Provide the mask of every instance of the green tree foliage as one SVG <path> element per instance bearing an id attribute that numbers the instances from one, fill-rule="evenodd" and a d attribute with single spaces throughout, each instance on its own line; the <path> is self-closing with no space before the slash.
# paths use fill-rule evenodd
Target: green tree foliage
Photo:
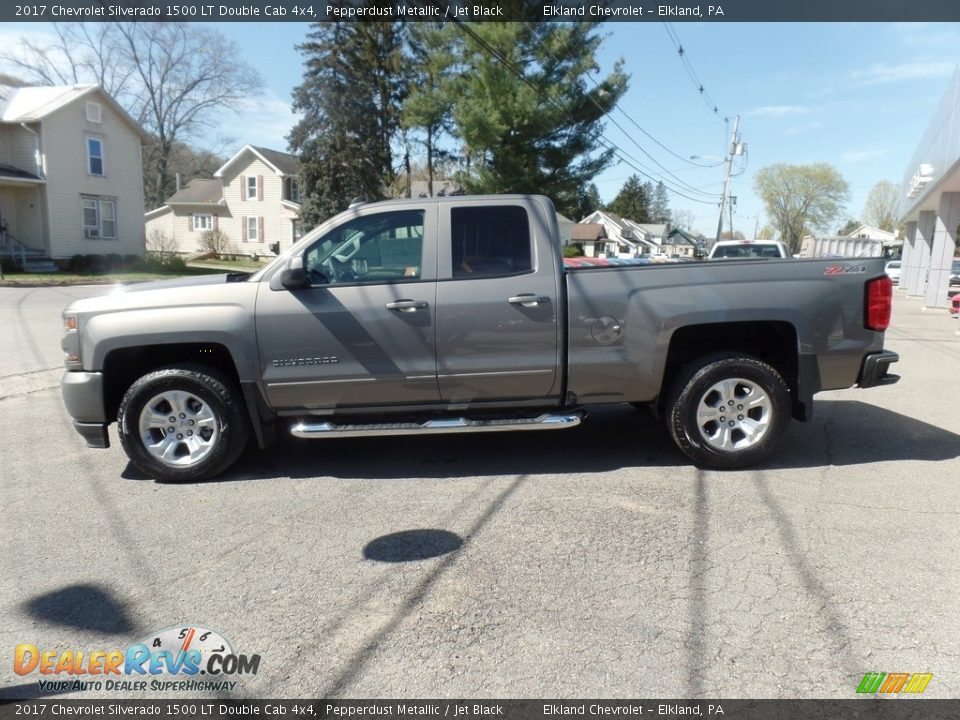
<path id="1" fill-rule="evenodd" d="M 304 81 L 294 91 L 294 109 L 303 116 L 288 137 L 291 149 L 301 157 L 302 220 L 310 226 L 346 208 L 353 197 L 380 198 L 393 175 L 390 143 L 399 125 L 399 108 L 404 86 L 402 74 L 402 23 L 371 23 L 331 22 L 314 24 L 306 42 L 297 47 L 305 57 Z"/>
<path id="2" fill-rule="evenodd" d="M 608 204 L 607 209 L 621 217 L 640 223 L 645 223 L 651 221 L 649 192 L 652 187 L 649 183 L 642 183 L 638 175 L 633 175 L 626 181 L 617 195 L 612 202 Z"/>
<path id="3" fill-rule="evenodd" d="M 896 229 L 900 200 L 900 190 L 892 181 L 884 180 L 875 184 L 868 194 L 863 212 L 863 222 L 893 233 Z"/>
<path id="4" fill-rule="evenodd" d="M 407 96 L 402 106 L 401 123 L 404 128 L 420 131 L 423 137 L 422 144 L 426 153 L 425 164 L 428 195 L 433 196 L 434 192 L 433 182 L 436 175 L 437 163 L 448 158 L 450 154 L 441 148 L 440 139 L 452 129 L 452 94 L 451 90 L 456 32 L 455 26 L 429 22 L 411 24 L 409 39 L 409 51 L 413 62 Z"/>
<path id="5" fill-rule="evenodd" d="M 578 206 L 576 212 L 576 217 L 581 219 L 604 207 L 597 187 L 595 183 L 589 183 L 579 194 Z"/>
<path id="6" fill-rule="evenodd" d="M 488 22 L 455 25 L 461 34 L 456 81 L 450 87 L 456 136 L 462 141 L 471 163 L 463 179 L 466 190 L 479 193 L 515 192 L 544 194 L 552 198 L 560 213 L 577 215 L 587 183 L 611 163 L 614 151 L 601 145 L 602 118 L 626 91 L 628 79 L 619 63 L 611 74 L 594 85 L 588 75 L 597 69 L 595 54 L 601 42 L 595 23 Z"/>
<path id="7" fill-rule="evenodd" d="M 850 197 L 848 184 L 835 168 L 825 163 L 808 165 L 796 165 L 778 164 L 762 168 L 755 177 L 755 190 L 765 204 L 766 214 L 784 242 L 788 244 L 792 253 L 799 252 L 802 238 L 805 234 L 830 227 Z"/>

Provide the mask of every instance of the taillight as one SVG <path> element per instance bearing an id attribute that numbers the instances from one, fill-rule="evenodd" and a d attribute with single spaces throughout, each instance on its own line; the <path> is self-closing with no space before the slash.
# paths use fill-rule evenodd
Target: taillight
<path id="1" fill-rule="evenodd" d="M 892 279 L 885 275 L 866 282 L 865 305 L 865 327 L 870 330 L 877 331 L 883 331 L 887 329 L 890 323 L 892 308 Z"/>

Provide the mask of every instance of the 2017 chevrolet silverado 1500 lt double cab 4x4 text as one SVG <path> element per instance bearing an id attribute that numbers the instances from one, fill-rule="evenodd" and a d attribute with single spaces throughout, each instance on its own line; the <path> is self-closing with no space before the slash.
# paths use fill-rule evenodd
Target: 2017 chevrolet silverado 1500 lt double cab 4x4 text
<path id="1" fill-rule="evenodd" d="M 539 196 L 465 196 L 392 201 L 356 206 L 324 223 L 264 269 L 254 273 L 153 282 L 74 302 L 65 311 L 63 398 L 76 427 L 91 447 L 109 447 L 107 425 L 117 417 L 119 440 L 134 465 L 154 477 L 194 481 L 220 474 L 236 460 L 252 433 L 261 447 L 269 447 L 279 430 L 304 438 L 568 428 L 581 423 L 586 405 L 606 403 L 648 404 L 658 411 L 677 445 L 698 465 L 729 469 L 757 463 L 772 451 L 793 418 L 808 419 L 818 390 L 895 383 L 887 369 L 899 356 L 882 348 L 891 308 L 891 284 L 881 260 L 693 263 L 564 267 L 553 203 Z"/>

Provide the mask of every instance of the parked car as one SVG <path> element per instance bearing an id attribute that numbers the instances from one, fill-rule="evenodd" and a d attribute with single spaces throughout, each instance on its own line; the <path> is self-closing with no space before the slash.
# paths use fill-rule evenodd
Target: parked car
<path id="1" fill-rule="evenodd" d="M 887 263 L 886 262 L 885 269 L 886 274 L 890 277 L 893 282 L 899 284 L 901 272 L 901 260 L 895 260 Z"/>
<path id="2" fill-rule="evenodd" d="M 949 285 L 960 285 L 960 259 L 956 258 L 952 261 L 950 280 L 949 281 Z"/>
<path id="3" fill-rule="evenodd" d="M 960 293 L 956 294 L 951 297 L 950 314 L 954 316 L 960 316 Z"/>
<path id="4" fill-rule="evenodd" d="M 707 259 L 755 259 L 759 258 L 778 259 L 790 258 L 791 256 L 787 247 L 783 242 L 768 240 L 736 240 L 732 241 L 722 241 L 715 243 Z"/>

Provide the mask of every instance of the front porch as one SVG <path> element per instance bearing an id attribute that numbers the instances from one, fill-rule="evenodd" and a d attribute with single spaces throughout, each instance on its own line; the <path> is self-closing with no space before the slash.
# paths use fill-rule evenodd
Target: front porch
<path id="1" fill-rule="evenodd" d="M 45 183 L 42 179 L 18 169 L 7 166 L 0 166 L 0 257 L 11 258 L 17 265 L 26 268 L 31 264 L 49 258 L 49 245 L 46 241 L 43 215 Z"/>

